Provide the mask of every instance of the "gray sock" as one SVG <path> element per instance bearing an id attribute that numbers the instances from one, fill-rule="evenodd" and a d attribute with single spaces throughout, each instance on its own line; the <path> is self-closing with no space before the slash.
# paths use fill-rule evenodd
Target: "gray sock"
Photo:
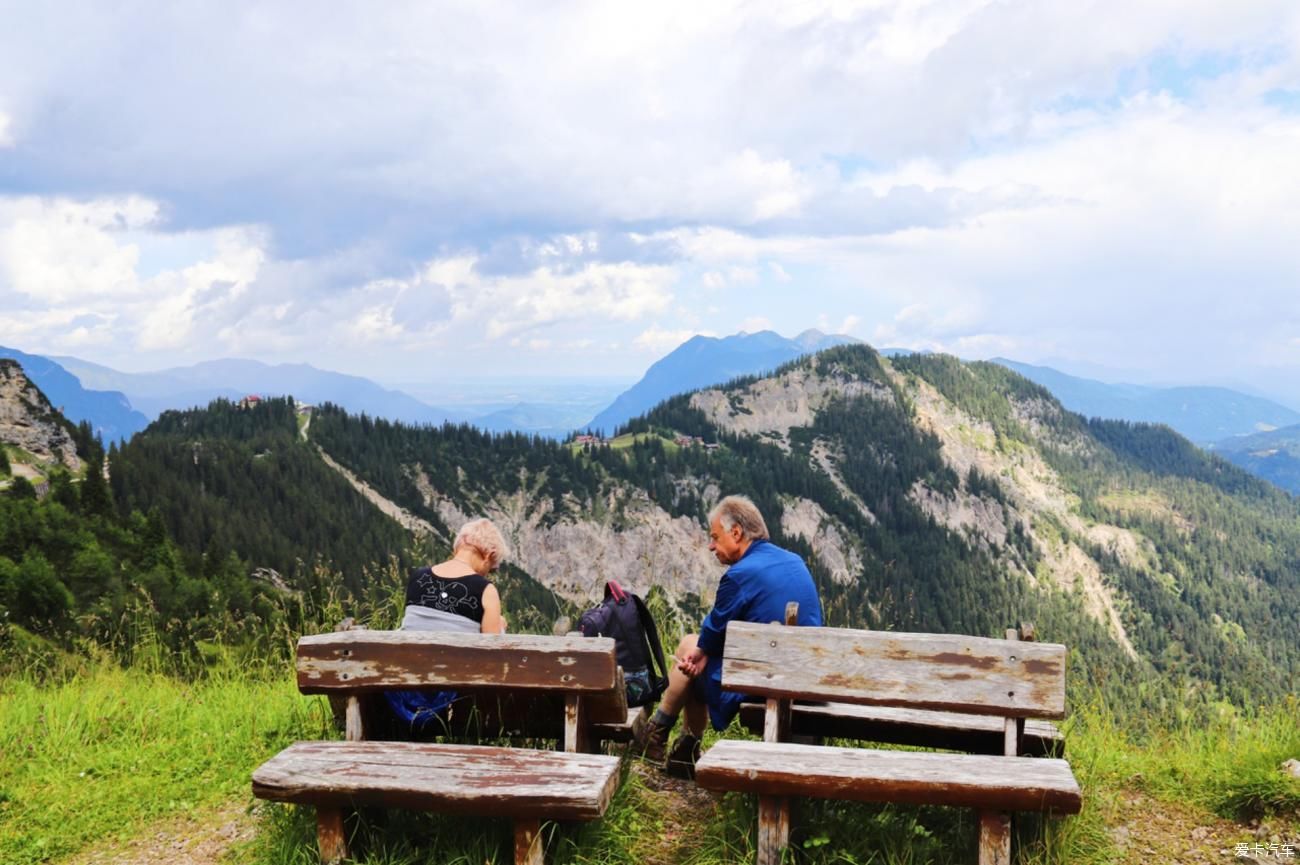
<path id="1" fill-rule="evenodd" d="M 650 720 L 653 723 L 661 727 L 670 728 L 674 726 L 677 720 L 678 715 L 669 715 L 657 708 Z"/>

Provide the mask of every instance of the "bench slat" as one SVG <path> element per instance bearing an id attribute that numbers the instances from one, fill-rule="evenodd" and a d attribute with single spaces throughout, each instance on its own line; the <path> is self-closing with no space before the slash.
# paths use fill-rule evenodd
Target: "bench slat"
<path id="1" fill-rule="evenodd" d="M 330 742 L 297 742 L 258 768 L 253 775 L 253 795 L 270 800 L 330 807 L 377 806 L 460 814 L 489 814 L 518 818 L 593 820 L 603 815 L 618 784 L 619 760 L 613 756 L 477 746 L 389 742 Z"/>
<path id="2" fill-rule="evenodd" d="M 761 795 L 804 796 L 929 805 L 969 806 L 985 810 L 1052 810 L 1060 814 L 1078 814 L 1082 803 L 1080 788 L 1065 760 L 875 750 L 729 740 L 717 741 L 697 764 L 696 783 L 707 789 L 756 792 Z"/>
<path id="3" fill-rule="evenodd" d="M 593 723 L 592 728 L 593 735 L 602 741 L 625 742 L 632 741 L 638 729 L 648 721 L 649 713 L 646 707 L 632 707 L 627 710 L 625 720 L 621 723 Z"/>
<path id="4" fill-rule="evenodd" d="M 617 672 L 613 639 L 601 638 L 488 635 L 379 630 L 339 632 L 301 637 L 297 646 L 297 674 L 299 690 L 306 695 L 426 687 L 506 687 L 519 690 L 557 689 L 566 692 L 608 692 L 625 687 Z"/>
<path id="5" fill-rule="evenodd" d="M 792 735 L 851 739 L 986 754 L 1002 754 L 1004 746 L 1004 723 L 1001 717 L 904 708 L 836 703 L 805 705 L 797 703 L 792 706 Z M 1064 751 L 1064 736 L 1051 721 L 1028 719 L 1021 740 L 1023 754 L 1029 756 L 1061 756 Z M 762 734 L 765 706 L 758 703 L 744 703 L 740 711 L 740 721 L 751 733 Z"/>
<path id="6" fill-rule="evenodd" d="M 1024 717 L 1064 718 L 1066 648 L 1058 644 L 1020 642 L 960 635 L 920 634 L 772 625 L 732 622 L 727 630 L 722 680 L 725 689 L 761 696 L 879 705 L 893 705 L 976 714 Z"/>

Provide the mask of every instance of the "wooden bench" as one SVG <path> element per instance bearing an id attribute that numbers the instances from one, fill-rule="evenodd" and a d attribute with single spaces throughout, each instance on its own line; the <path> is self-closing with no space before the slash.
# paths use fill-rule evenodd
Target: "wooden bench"
<path id="1" fill-rule="evenodd" d="M 791 707 L 790 736 L 795 741 L 835 738 L 986 754 L 1003 754 L 1005 746 L 1005 723 L 1001 717 L 898 707 L 821 702 L 813 703 L 796 701 Z M 1045 719 L 1024 719 L 1019 738 L 1021 756 L 1064 757 L 1066 740 L 1056 725 Z M 762 735 L 765 720 L 765 706 L 760 703 L 744 703 L 739 714 L 741 722 L 750 732 Z M 1037 635 L 1033 624 L 1024 622 L 1017 630 L 1007 629 L 1007 638 L 1034 641 Z"/>
<path id="2" fill-rule="evenodd" d="M 913 746 L 980 754 L 1002 754 L 1005 746 L 1004 720 L 998 717 L 881 706 L 868 706 L 838 703 L 796 703 L 791 708 L 790 735 L 796 739 L 801 737 L 845 739 Z M 1064 754 L 1064 738 L 1057 726 L 1049 721 L 1026 719 L 1020 741 L 1020 756 L 1058 757 Z M 761 703 L 745 703 L 740 710 L 741 724 L 751 732 L 762 735 L 767 708 Z"/>
<path id="3" fill-rule="evenodd" d="M 728 626 L 723 668 L 723 688 L 766 698 L 762 742 L 720 741 L 697 764 L 696 782 L 707 789 L 756 792 L 759 796 L 758 864 L 778 863 L 789 834 L 789 796 L 971 807 L 980 811 L 979 861 L 984 865 L 1010 863 L 1010 811 L 1030 810 L 1072 815 L 1081 808 L 1081 792 L 1067 762 L 1059 758 L 1023 758 L 1022 720 L 1032 718 L 1062 719 L 1065 708 L 1065 646 L 954 635 L 902 633 L 735 623 Z M 814 717 L 816 706 L 792 707 L 793 700 L 992 717 L 1002 726 L 1002 747 L 996 755 L 911 752 L 789 744 L 794 716 Z"/>
<path id="4" fill-rule="evenodd" d="M 351 630 L 300 638 L 297 651 L 297 679 L 300 692 L 338 698 L 345 718 L 345 741 L 297 742 L 253 772 L 253 792 L 258 798 L 316 806 L 321 860 L 333 863 L 348 856 L 342 820 L 346 811 L 359 806 L 398 807 L 446 813 L 509 817 L 514 821 L 516 864 L 542 862 L 541 820 L 594 820 L 603 815 L 618 784 L 619 758 L 591 752 L 602 739 L 630 734 L 633 714 L 627 708 L 623 677 L 615 659 L 614 640 L 599 638 L 448 634 L 414 631 Z M 447 732 L 489 739 L 519 736 L 557 739 L 562 751 L 439 742 L 375 741 L 383 690 L 454 690 L 458 696 L 447 717 Z"/>

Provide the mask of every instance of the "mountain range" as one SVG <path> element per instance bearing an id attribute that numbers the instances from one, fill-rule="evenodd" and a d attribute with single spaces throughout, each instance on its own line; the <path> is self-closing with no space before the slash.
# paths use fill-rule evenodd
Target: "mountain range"
<path id="1" fill-rule="evenodd" d="M 366 378 L 318 369 L 306 364 L 267 364 L 253 360 L 223 359 L 147 373 L 125 373 L 72 357 L 54 357 L 57 361 L 89 387 L 122 391 L 135 407 L 154 418 L 169 409 L 183 409 L 205 405 L 218 398 L 236 401 L 249 394 L 264 396 L 290 394 L 305 402 L 334 402 L 354 412 L 416 424 L 437 424 L 462 418 L 446 410 L 429 405 L 400 391 L 387 389 Z"/>
<path id="2" fill-rule="evenodd" d="M 1080 659 L 1071 681 L 1124 702 L 1228 700 L 1241 704 L 1300 686 L 1300 638 L 1275 624 L 1300 614 L 1300 503 L 1162 426 L 1083 418 L 1064 409 L 1050 392 L 1001 366 L 930 354 L 883 358 L 864 345 L 848 345 L 788 363 L 774 372 L 674 396 L 628 424 L 627 432 L 608 446 L 581 446 L 519 436 L 495 437 L 469 427 L 417 427 L 321 407 L 301 433 L 285 400 L 243 412 L 229 403 L 167 416 L 123 447 L 114 463 L 112 486 L 119 508 L 155 511 L 185 550 L 231 551 L 251 568 L 268 567 L 312 586 L 332 560 L 353 592 L 366 592 L 370 563 L 400 554 L 390 527 L 407 526 L 413 544 L 446 544 L 455 528 L 473 515 L 491 516 L 511 544 L 510 590 L 501 589 L 512 620 L 544 632 L 593 601 L 609 577 L 657 600 L 657 608 L 691 628 L 710 599 L 719 574 L 702 529 L 706 510 L 722 493 L 745 492 L 759 503 L 775 540 L 809 560 L 831 624 L 887 629 L 992 634 L 1021 619 L 1035 620 L 1044 639 L 1068 643 Z"/>
<path id="3" fill-rule="evenodd" d="M 857 342 L 854 338 L 841 335 L 828 335 L 811 328 L 791 339 L 769 330 L 751 334 L 743 332 L 722 338 L 695 335 L 653 364 L 636 384 L 617 397 L 612 404 L 592 418 L 583 428 L 611 433 L 631 419 L 644 413 L 662 401 L 676 394 L 725 382 L 734 378 L 769 371 L 798 357 L 839 345 Z"/>
<path id="4" fill-rule="evenodd" d="M 1215 444 L 1214 451 L 1229 461 L 1295 495 L 1300 496 L 1300 424 L 1275 430 L 1225 439 Z"/>
<path id="5" fill-rule="evenodd" d="M 466 421 L 491 433 L 520 432 L 560 439 L 583 427 L 611 432 L 677 393 L 768 371 L 799 356 L 856 340 L 809 330 L 790 340 L 770 331 L 719 338 L 699 336 L 690 339 L 653 364 L 638 382 L 609 401 L 613 391 L 608 381 L 555 384 L 497 381 L 497 398 L 443 385 L 413 386 L 421 398 L 357 376 L 320 370 L 305 364 L 272 365 L 250 360 L 221 360 L 147 373 L 126 373 L 69 356 L 43 357 L 0 346 L 0 356 L 18 360 L 31 378 L 74 424 L 86 420 L 105 441 L 126 440 L 165 410 L 203 406 L 216 397 L 236 401 L 246 394 L 289 394 L 311 403 L 332 402 L 350 411 L 419 425 Z M 1070 375 L 1055 369 L 999 358 L 994 361 L 1047 388 L 1068 409 L 1086 416 L 1165 424 L 1203 447 L 1213 448 L 1228 460 L 1292 492 L 1300 492 L 1300 463 L 1294 446 L 1300 413 L 1269 399 L 1219 387 L 1163 387 L 1105 382 Z M 462 400 L 472 396 L 476 401 L 445 407 L 432 406 L 421 397 L 442 395 Z M 907 350 L 885 349 L 880 354 L 893 358 L 911 355 Z M 605 407 L 593 417 L 584 413 L 603 403 Z M 518 399 L 527 392 L 535 401 Z"/>
<path id="6" fill-rule="evenodd" d="M 105 441 L 125 440 L 144 428 L 150 419 L 135 409 L 124 394 L 119 391 L 108 389 L 89 389 L 80 378 L 52 359 L 0 346 L 0 358 L 14 360 L 20 364 L 25 374 L 66 418 L 74 423 L 88 422 L 95 433 Z"/>
<path id="7" fill-rule="evenodd" d="M 1045 387 L 1068 409 L 1086 416 L 1165 424 L 1199 445 L 1208 446 L 1225 439 L 1300 423 L 1300 413 L 1274 401 L 1227 388 L 1199 386 L 1160 387 L 1130 384 L 1114 384 L 1072 376 L 1048 367 L 1032 365 L 996 357 L 994 361 Z"/>

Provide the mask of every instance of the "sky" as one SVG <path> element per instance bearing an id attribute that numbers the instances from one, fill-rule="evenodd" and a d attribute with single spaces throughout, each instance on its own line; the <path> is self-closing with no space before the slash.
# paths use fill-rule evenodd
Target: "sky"
<path id="1" fill-rule="evenodd" d="M 72 355 L 132 372 L 229 356 L 312 364 L 392 382 L 517 375 L 634 377 L 688 336 L 774 329 L 790 337 L 811 326 L 877 345 L 1120 371 L 1133 380 L 1237 384 L 1300 403 L 1300 5 L 1291 0 L 907 0 L 903 2 L 533 2 L 35 3 L 0 0 L 0 345 L 36 353 Z"/>

